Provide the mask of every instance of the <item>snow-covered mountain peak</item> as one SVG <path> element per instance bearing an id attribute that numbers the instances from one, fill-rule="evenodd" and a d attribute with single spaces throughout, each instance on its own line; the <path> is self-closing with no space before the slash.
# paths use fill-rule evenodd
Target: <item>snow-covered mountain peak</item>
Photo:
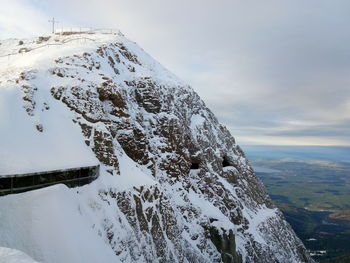
<path id="1" fill-rule="evenodd" d="M 96 255 L 101 255 L 102 262 L 312 262 L 302 244 L 268 196 L 261 182 L 257 179 L 244 154 L 226 128 L 222 126 L 200 98 L 189 86 L 163 67 L 135 44 L 120 34 L 95 33 L 43 37 L 30 40 L 1 40 L 0 51 L 0 175 L 100 164 L 100 177 L 90 185 L 73 189 L 60 186 L 0 198 L 0 207 L 6 208 L 0 215 L 0 246 L 19 249 L 38 261 L 49 262 L 96 262 Z M 70 253 L 62 242 L 69 240 Z M 79 258 L 80 250 L 90 252 Z"/>
<path id="2" fill-rule="evenodd" d="M 125 38 L 123 34 L 118 31 L 110 33 L 106 32 L 102 33 L 98 31 L 91 31 L 83 33 L 76 32 L 72 34 L 68 32 L 61 34 L 54 34 L 27 39 L 16 39 L 0 40 L 0 82 L 7 81 L 9 76 L 26 69 L 35 68 L 37 69 L 46 68 L 54 63 L 57 58 L 64 56 L 75 56 L 87 53 L 95 52 L 97 48 L 116 44 L 122 47 L 128 47 L 137 58 L 134 62 L 134 66 L 141 65 L 136 60 L 142 61 L 142 67 L 139 67 L 140 71 L 137 72 L 140 77 L 156 76 L 167 81 L 179 82 L 183 85 L 185 84 L 167 70 L 133 42 Z"/>

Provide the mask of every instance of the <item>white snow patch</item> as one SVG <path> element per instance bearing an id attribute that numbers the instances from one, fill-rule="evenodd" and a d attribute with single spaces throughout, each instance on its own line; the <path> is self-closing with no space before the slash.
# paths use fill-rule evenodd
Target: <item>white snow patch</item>
<path id="1" fill-rule="evenodd" d="M 247 209 L 243 209 L 243 214 L 246 219 L 248 219 L 249 223 L 249 229 L 246 231 L 253 235 L 256 241 L 262 244 L 266 244 L 265 238 L 259 229 L 260 226 L 270 218 L 272 217 L 276 217 L 277 215 L 276 216 L 277 209 L 271 209 L 264 206 L 257 211 L 258 212 L 249 211 L 249 213 Z"/>
<path id="2" fill-rule="evenodd" d="M 37 263 L 39 262 L 35 261 L 30 257 L 24 253 L 18 250 L 9 248 L 1 247 L 0 248 L 0 263 Z"/>
<path id="3" fill-rule="evenodd" d="M 22 107 L 23 103 L 20 90 L 12 87 L 0 87 L 0 175 L 36 172 L 51 170 L 73 168 L 77 167 L 97 165 L 98 161 L 93 153 L 84 143 L 79 126 L 75 125 L 72 121 L 71 112 L 60 102 L 48 97 L 50 107 L 49 111 L 38 113 L 39 122 L 43 125 L 44 132 L 40 132 L 35 128 L 36 120 L 28 116 L 24 108 Z"/>
<path id="4" fill-rule="evenodd" d="M 158 184 L 158 182 L 153 179 L 150 174 L 145 171 L 136 163 L 131 159 L 124 153 L 118 156 L 119 167 L 120 171 L 120 175 L 114 176 L 103 177 L 103 180 L 105 180 L 106 185 L 112 185 L 118 191 L 123 191 L 132 189 L 133 187 L 148 186 Z"/>
<path id="5" fill-rule="evenodd" d="M 197 127 L 203 126 L 204 122 L 206 121 L 204 117 L 198 114 L 193 114 L 195 115 L 192 115 L 191 119 L 191 123 L 190 127 L 192 131 L 195 131 Z"/>
<path id="6" fill-rule="evenodd" d="M 56 185 L 51 187 L 25 193 L 15 195 L 11 195 L 0 198 L 0 246 L 15 248 L 25 252 L 36 260 L 44 262 L 63 263 L 75 263 L 118 262 L 118 259 L 108 244 L 94 232 L 89 223 L 90 219 L 80 213 L 79 197 L 75 190 L 72 190 L 63 185 Z"/>
<path id="7" fill-rule="evenodd" d="M 193 206 L 198 208 L 202 211 L 203 215 L 207 216 L 208 218 L 212 218 L 218 220 L 211 223 L 214 226 L 218 229 L 232 230 L 236 228 L 234 224 L 221 212 L 219 208 L 215 207 L 211 202 L 200 195 L 199 195 L 192 190 L 190 190 L 188 194 L 188 197 L 190 201 Z"/>

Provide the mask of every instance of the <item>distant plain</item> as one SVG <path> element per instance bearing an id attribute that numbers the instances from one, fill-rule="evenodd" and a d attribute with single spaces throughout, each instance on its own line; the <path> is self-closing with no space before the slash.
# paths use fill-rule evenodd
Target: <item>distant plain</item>
<path id="1" fill-rule="evenodd" d="M 275 203 L 283 212 L 286 218 L 316 260 L 327 262 L 349 262 L 350 248 L 350 147 L 299 146 L 242 146 L 257 175 L 263 182 Z"/>

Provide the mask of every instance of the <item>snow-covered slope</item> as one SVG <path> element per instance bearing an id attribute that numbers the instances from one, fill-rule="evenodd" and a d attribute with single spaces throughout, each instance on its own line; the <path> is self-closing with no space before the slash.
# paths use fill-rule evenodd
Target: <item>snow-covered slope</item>
<path id="1" fill-rule="evenodd" d="M 24 253 L 15 249 L 0 247 L 0 263 L 37 263 L 39 262 L 35 261 L 30 257 Z"/>
<path id="2" fill-rule="evenodd" d="M 191 88 L 165 69 L 134 43 L 128 40 L 121 34 L 95 34 L 52 36 L 47 40 L 24 40 L 24 44 L 19 46 L 17 40 L 0 41 L 0 88 L 0 175 L 100 164 L 101 176 L 91 184 L 80 188 L 70 189 L 60 186 L 0 198 L 0 246 L 15 248 L 42 262 L 281 262 L 312 262 L 304 247 L 267 195 L 262 183 L 258 180 L 241 150 L 225 127 L 221 125 L 199 97 Z M 27 53 L 6 56 L 26 47 Z"/>

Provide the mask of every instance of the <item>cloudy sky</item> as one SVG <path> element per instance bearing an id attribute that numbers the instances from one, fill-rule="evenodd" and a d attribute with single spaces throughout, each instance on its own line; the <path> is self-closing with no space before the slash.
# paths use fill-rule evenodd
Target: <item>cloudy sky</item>
<path id="1" fill-rule="evenodd" d="M 240 144 L 344 145 L 350 145 L 350 0 L 264 0 L 176 0 L 59 0 L 1 0 L 2 6 L 0 12 L 0 38 L 27 36 L 50 32 L 51 27 L 47 20 L 54 16 L 60 21 L 59 27 L 68 27 L 73 26 L 119 28 L 126 36 L 135 41 L 166 67 L 191 84 L 221 121 L 227 126 Z"/>

